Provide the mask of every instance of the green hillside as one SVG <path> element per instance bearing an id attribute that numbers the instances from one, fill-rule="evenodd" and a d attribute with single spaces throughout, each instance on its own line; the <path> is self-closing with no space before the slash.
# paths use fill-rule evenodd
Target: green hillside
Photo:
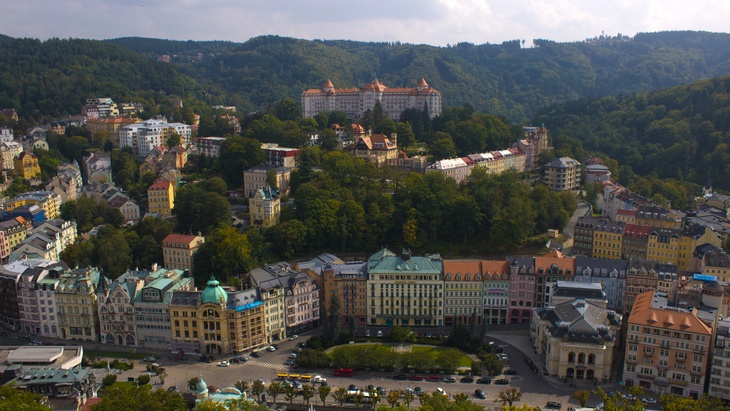
<path id="1" fill-rule="evenodd" d="M 600 151 L 618 160 L 619 164 L 629 166 L 637 175 L 648 176 L 654 175 L 662 179 L 688 180 L 699 184 L 704 183 L 707 173 L 711 174 L 714 187 L 730 190 L 730 76 L 721 76 L 667 89 L 646 93 L 589 100 L 585 99 L 555 106 L 544 110 L 534 119 L 534 123 L 544 123 L 551 132 L 555 146 L 560 149 L 566 146 L 575 154 L 584 150 Z"/>
<path id="2" fill-rule="evenodd" d="M 177 52 L 199 52 L 207 56 L 200 60 L 174 59 L 173 64 L 202 84 L 219 87 L 230 93 L 246 97 L 253 105 L 243 109 L 262 109 L 281 98 L 289 97 L 297 101 L 302 90 L 319 86 L 329 77 L 337 87 L 360 86 L 372 80 L 375 74 L 384 84 L 394 87 L 414 86 L 421 75 L 443 93 L 445 106 L 469 103 L 476 109 L 520 121 L 535 115 L 541 107 L 584 97 L 596 97 L 654 90 L 730 73 L 730 34 L 686 32 L 639 33 L 633 39 L 617 38 L 594 39 L 590 42 L 560 43 L 537 39 L 535 48 L 522 48 L 518 40 L 496 45 L 462 43 L 447 47 L 393 43 L 372 43 L 349 41 L 312 41 L 272 36 L 257 37 L 241 44 L 217 42 L 179 42 L 150 39 L 123 39 L 109 40 L 152 56 Z"/>

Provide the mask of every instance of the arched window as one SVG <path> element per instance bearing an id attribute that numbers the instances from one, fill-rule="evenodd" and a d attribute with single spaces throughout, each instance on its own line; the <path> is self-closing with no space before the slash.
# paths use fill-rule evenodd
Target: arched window
<path id="1" fill-rule="evenodd" d="M 585 354 L 583 353 L 579 353 L 578 358 L 578 363 L 585 363 Z"/>
<path id="2" fill-rule="evenodd" d="M 575 354 L 574 352 L 570 352 L 568 356 L 568 362 L 571 363 L 575 361 Z"/>
<path id="3" fill-rule="evenodd" d="M 179 327 L 179 320 L 175 320 L 175 326 L 178 327 Z"/>
<path id="4" fill-rule="evenodd" d="M 588 364 L 595 364 L 595 355 L 591 353 L 591 354 L 588 355 Z"/>

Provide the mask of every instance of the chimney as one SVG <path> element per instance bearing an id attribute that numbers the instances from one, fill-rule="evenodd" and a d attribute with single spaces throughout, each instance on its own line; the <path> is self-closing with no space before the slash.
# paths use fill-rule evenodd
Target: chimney
<path id="1" fill-rule="evenodd" d="M 397 133 L 391 133 L 390 138 L 391 141 L 396 148 L 397 146 Z"/>

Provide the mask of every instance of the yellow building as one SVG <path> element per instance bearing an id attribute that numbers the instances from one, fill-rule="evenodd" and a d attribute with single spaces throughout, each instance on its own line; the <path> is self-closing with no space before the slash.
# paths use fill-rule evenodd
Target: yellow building
<path id="1" fill-rule="evenodd" d="M 278 191 L 271 188 L 267 185 L 263 185 L 250 197 L 249 202 L 250 225 L 253 227 L 261 227 L 266 228 L 274 226 L 280 222 L 280 200 Z"/>
<path id="2" fill-rule="evenodd" d="M 94 342 L 99 342 L 100 327 L 98 314 L 98 303 L 96 291 L 100 281 L 105 281 L 98 271 L 94 267 L 68 270 L 62 274 L 55 292 L 57 314 L 60 338 L 64 339 Z"/>
<path id="3" fill-rule="evenodd" d="M 193 235 L 175 234 L 170 234 L 162 241 L 162 246 L 164 263 L 164 267 L 168 269 L 178 269 L 193 272 L 193 255 L 202 245 L 205 241 L 205 237 Z"/>
<path id="4" fill-rule="evenodd" d="M 172 351 L 181 349 L 191 352 L 197 350 L 202 353 L 219 355 L 240 353 L 263 346 L 266 342 L 264 312 L 264 306 L 257 289 L 251 289 L 243 291 L 226 291 L 213 276 L 202 292 L 192 292 L 186 291 L 174 292 L 170 304 L 170 316 L 172 336 Z"/>
<path id="5" fill-rule="evenodd" d="M 678 265 L 679 244 L 682 236 L 681 230 L 675 229 L 665 229 L 659 228 L 654 229 L 649 232 L 647 247 L 647 259 L 656 261 L 663 264 L 671 264 Z"/>
<path id="6" fill-rule="evenodd" d="M 691 267 L 693 254 L 698 245 L 710 244 L 719 248 L 722 247 L 722 241 L 715 231 L 710 228 L 703 226 L 694 226 L 682 233 L 678 246 L 677 266 L 679 270 L 689 270 Z"/>
<path id="7" fill-rule="evenodd" d="M 444 316 L 443 299 L 444 301 L 443 262 L 439 256 L 411 256 L 410 251 L 406 250 L 399 256 L 387 249 L 382 249 L 369 258 L 367 267 L 368 279 L 368 324 L 372 326 L 383 326 L 438 327 L 443 326 Z"/>
<path id="8" fill-rule="evenodd" d="M 37 205 L 44 213 L 47 220 L 58 218 L 60 217 L 61 196 L 52 191 L 33 191 L 19 194 L 17 197 L 5 203 L 5 211 L 12 212 L 15 208 L 27 205 Z"/>
<path id="9" fill-rule="evenodd" d="M 175 195 L 173 185 L 168 181 L 161 181 L 151 185 L 148 190 L 148 208 L 150 213 L 155 213 L 160 214 L 166 217 L 171 215 L 171 212 L 174 207 L 174 201 Z"/>
<path id="10" fill-rule="evenodd" d="M 6 221 L 0 222 L 0 261 L 6 261 L 15 247 L 23 242 L 27 236 L 27 230 L 24 224 L 23 224 L 16 219 L 11 219 Z"/>
<path id="11" fill-rule="evenodd" d="M 675 211 L 666 209 L 658 206 L 648 205 L 641 205 L 636 212 L 636 225 L 655 227 L 658 228 L 671 228 L 678 229 L 681 227 L 682 221 L 680 213 Z"/>
<path id="12" fill-rule="evenodd" d="M 41 175 L 41 171 L 38 162 L 37 157 L 31 153 L 27 152 L 23 152 L 13 160 L 14 167 L 14 171 L 16 175 L 25 179 L 31 179 Z"/>
<path id="13" fill-rule="evenodd" d="M 594 228 L 592 248 L 593 246 L 592 257 L 596 258 L 621 259 L 622 255 L 623 235 L 627 224 L 623 222 L 615 222 L 605 219 L 601 219 L 601 223 Z"/>

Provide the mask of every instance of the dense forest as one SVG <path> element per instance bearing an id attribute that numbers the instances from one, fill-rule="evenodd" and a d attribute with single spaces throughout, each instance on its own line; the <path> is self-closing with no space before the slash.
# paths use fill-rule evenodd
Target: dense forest
<path id="1" fill-rule="evenodd" d="M 544 110 L 533 120 L 537 123 L 544 123 L 550 131 L 556 148 L 579 159 L 585 150 L 602 152 L 614 159 L 623 167 L 623 174 L 655 177 L 659 179 L 704 183 L 709 173 L 714 187 L 730 190 L 730 76 L 723 76 L 653 92 L 595 99 L 583 99 L 551 107 Z"/>
<path id="2" fill-rule="evenodd" d="M 374 76 L 390 87 L 413 87 L 422 75 L 442 93 L 445 107 L 469 103 L 477 110 L 521 121 L 532 116 L 543 106 L 585 97 L 596 97 L 654 90 L 730 73 L 730 34 L 685 31 L 678 32 L 641 33 L 631 38 L 597 40 L 589 42 L 558 43 L 547 40 L 533 40 L 534 47 L 527 48 L 518 40 L 495 44 L 478 45 L 462 43 L 446 47 L 397 43 L 371 43 L 351 41 L 312 41 L 274 36 L 257 37 L 225 50 L 231 44 L 214 42 L 181 42 L 134 38 L 108 40 L 151 56 L 176 52 L 217 54 L 200 60 L 176 59 L 172 63 L 202 84 L 221 87 L 230 94 L 245 96 L 252 104 L 239 108 L 247 111 L 263 109 L 275 101 L 287 97 L 297 101 L 303 89 L 321 86 L 328 77 L 338 87 L 356 87 L 370 82 Z"/>

